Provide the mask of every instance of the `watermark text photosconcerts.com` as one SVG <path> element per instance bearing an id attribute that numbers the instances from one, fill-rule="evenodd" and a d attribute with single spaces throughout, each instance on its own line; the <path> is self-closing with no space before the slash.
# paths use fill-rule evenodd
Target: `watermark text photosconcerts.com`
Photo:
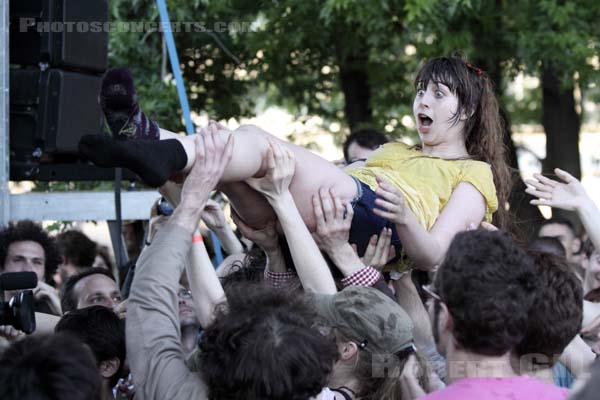
<path id="1" fill-rule="evenodd" d="M 19 23 L 19 32 L 35 31 L 39 33 L 61 33 L 65 32 L 70 33 L 93 33 L 106 32 L 110 33 L 119 32 L 161 32 L 170 31 L 175 33 L 182 32 L 190 33 L 197 32 L 213 32 L 217 33 L 234 32 L 252 32 L 252 22 L 240 21 L 220 21 L 209 23 L 195 21 L 189 22 L 172 22 L 169 24 L 153 21 L 129 21 L 107 22 L 96 21 L 46 22 L 38 21 L 33 18 L 20 18 Z"/>

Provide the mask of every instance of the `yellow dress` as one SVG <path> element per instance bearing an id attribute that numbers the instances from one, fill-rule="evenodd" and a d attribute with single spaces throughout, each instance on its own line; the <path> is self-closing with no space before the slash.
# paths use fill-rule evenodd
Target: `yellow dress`
<path id="1" fill-rule="evenodd" d="M 485 221 L 491 221 L 492 215 L 498 208 L 498 202 L 492 173 L 490 165 L 484 162 L 472 160 L 448 160 L 426 155 L 401 142 L 385 144 L 368 158 L 363 167 L 345 171 L 368 185 L 372 190 L 376 190 L 377 184 L 375 177 L 379 176 L 396 186 L 402 193 L 408 206 L 422 225 L 429 231 L 433 226 L 449 199 L 455 187 L 461 182 L 471 183 L 483 196 L 486 202 L 486 208 Z"/>

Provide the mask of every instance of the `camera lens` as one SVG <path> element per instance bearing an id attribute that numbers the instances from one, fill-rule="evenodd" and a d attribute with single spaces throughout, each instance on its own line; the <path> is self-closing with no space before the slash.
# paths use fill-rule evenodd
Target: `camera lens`
<path id="1" fill-rule="evenodd" d="M 12 298 L 9 302 L 4 304 L 2 315 L 0 319 L 0 324 L 9 325 L 27 334 L 34 332 L 36 325 L 35 320 L 33 292 L 30 290 L 20 292 Z"/>

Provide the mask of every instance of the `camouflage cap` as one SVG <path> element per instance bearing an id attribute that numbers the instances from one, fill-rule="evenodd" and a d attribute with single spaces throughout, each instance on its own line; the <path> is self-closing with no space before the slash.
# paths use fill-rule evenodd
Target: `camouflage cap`
<path id="1" fill-rule="evenodd" d="M 375 354 L 387 354 L 396 353 L 413 346 L 413 322 L 400 305 L 379 290 L 369 287 L 351 286 L 333 295 L 314 294 L 314 302 L 319 317 L 328 325 L 338 329 L 346 336 L 360 345 L 363 349 Z"/>

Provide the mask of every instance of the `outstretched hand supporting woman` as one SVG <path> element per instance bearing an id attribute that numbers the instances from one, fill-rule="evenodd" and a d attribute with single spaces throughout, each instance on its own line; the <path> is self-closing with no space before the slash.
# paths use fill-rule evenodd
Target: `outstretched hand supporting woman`
<path id="1" fill-rule="evenodd" d="M 336 196 L 333 189 L 320 188 L 319 193 L 314 195 L 312 199 L 316 224 L 316 231 L 313 236 L 318 246 L 322 250 L 328 255 L 344 276 L 348 276 L 365 267 L 365 266 L 348 241 L 349 237 L 350 228 L 353 216 L 353 210 L 349 203 L 344 204 L 340 198 Z"/>
<path id="2" fill-rule="evenodd" d="M 233 136 L 225 144 L 219 140 L 217 132 L 205 132 L 196 138 L 196 157 L 195 162 L 183 186 L 181 196 L 181 203 L 175 210 L 172 219 L 190 232 L 190 235 L 195 232 L 209 198 L 210 193 L 217 183 L 232 155 Z M 193 295 L 194 304 L 201 325 L 205 327 L 214 321 L 214 307 L 225 299 L 225 294 L 213 267 L 203 242 L 201 236 L 195 235 L 192 240 L 192 246 L 190 250 L 190 263 L 187 268 L 188 277 Z"/>
<path id="3" fill-rule="evenodd" d="M 272 220 L 267 223 L 263 229 L 255 229 L 247 225 L 237 214 L 233 209 L 231 215 L 234 222 L 243 236 L 251 241 L 265 252 L 267 261 L 267 267 L 269 271 L 277 273 L 283 273 L 287 272 L 287 269 L 281 248 L 279 244 L 279 235 L 276 229 L 277 220 Z"/>
<path id="4" fill-rule="evenodd" d="M 288 242 L 291 254 L 297 269 L 298 276 L 305 290 L 311 290 L 319 293 L 332 294 L 337 292 L 336 286 L 326 263 L 303 220 L 288 188 L 294 174 L 295 162 L 293 153 L 288 149 L 274 140 L 269 139 L 269 147 L 267 155 L 267 174 L 261 178 L 251 178 L 246 181 L 253 189 L 263 194 L 275 212 Z"/>
<path id="5" fill-rule="evenodd" d="M 334 190 L 321 188 L 318 194 L 314 195 L 312 199 L 316 225 L 316 230 L 313 236 L 319 248 L 327 254 L 345 277 L 349 276 L 367 266 L 380 270 L 396 255 L 391 244 L 391 229 L 383 228 L 379 236 L 373 234 L 362 259 L 358 256 L 355 245 L 348 242 L 352 220 L 354 212 L 350 203 L 345 203 L 335 194 Z"/>

